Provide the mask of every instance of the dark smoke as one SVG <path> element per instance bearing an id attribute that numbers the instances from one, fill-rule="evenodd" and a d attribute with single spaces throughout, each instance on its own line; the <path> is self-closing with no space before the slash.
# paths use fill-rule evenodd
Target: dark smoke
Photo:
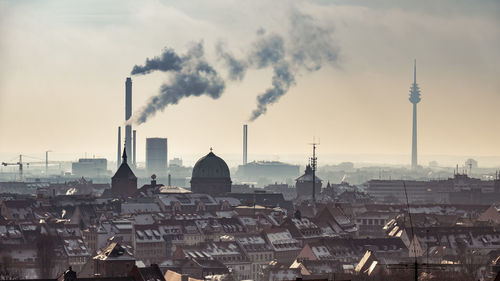
<path id="1" fill-rule="evenodd" d="M 276 103 L 295 83 L 295 77 L 304 72 L 311 72 L 319 70 L 326 64 L 335 64 L 338 59 L 338 50 L 331 30 L 319 26 L 312 17 L 295 11 L 290 18 L 289 32 L 284 36 L 277 34 L 266 34 L 265 30 L 261 28 L 257 31 L 257 38 L 245 60 L 238 60 L 228 51 L 224 50 L 222 45 L 217 46 L 219 57 L 224 60 L 231 80 L 243 80 L 247 68 L 262 69 L 270 66 L 273 68 L 272 87 L 268 89 L 257 97 L 257 107 L 252 113 L 249 121 L 253 121 L 266 112 L 269 105 Z"/>
<path id="2" fill-rule="evenodd" d="M 299 67 L 309 71 L 318 71 L 325 63 L 329 64 L 333 64 L 337 63 L 339 50 L 336 44 L 331 30 L 323 28 L 316 23 L 313 17 L 296 12 L 291 15 L 290 40 L 290 53 L 292 62 Z"/>
<path id="3" fill-rule="evenodd" d="M 267 105 L 277 102 L 280 97 L 284 95 L 295 82 L 295 78 L 290 69 L 289 64 L 284 61 L 273 66 L 274 73 L 272 80 L 272 86 L 274 87 L 268 89 L 262 94 L 257 97 L 258 104 L 257 108 L 253 111 L 249 121 L 253 121 L 263 114 L 267 113 Z"/>
<path id="4" fill-rule="evenodd" d="M 278 35 L 268 38 L 262 38 L 253 46 L 256 48 L 252 55 L 258 68 L 265 67 L 267 63 L 273 65 L 274 74 L 273 75 L 272 88 L 268 89 L 257 97 L 257 107 L 252 113 L 249 121 L 253 121 L 267 112 L 267 107 L 277 102 L 281 96 L 285 95 L 291 86 L 295 85 L 295 76 L 304 70 L 308 72 L 320 70 L 325 63 L 332 64 L 337 62 L 338 58 L 338 49 L 333 38 L 331 31 L 323 28 L 318 25 L 311 16 L 296 12 L 291 15 L 291 23 L 288 36 L 289 43 L 287 44 L 285 49 L 283 44 L 284 39 Z"/>
<path id="5" fill-rule="evenodd" d="M 257 32 L 257 39 L 251 44 L 251 48 L 243 59 L 237 59 L 220 41 L 216 46 L 216 52 L 218 59 L 222 61 L 228 72 L 228 79 L 234 81 L 243 80 L 249 68 L 258 69 L 269 67 L 273 68 L 272 86 L 264 92 L 257 96 L 257 108 L 253 110 L 249 121 L 253 121 L 267 112 L 268 106 L 277 102 L 295 84 L 297 76 L 307 72 L 319 71 L 325 64 L 337 65 L 339 50 L 333 37 L 331 28 L 324 28 L 317 24 L 313 17 L 295 11 L 290 18 L 289 31 L 284 35 L 273 33 L 268 34 L 262 27 Z M 225 89 L 225 83 L 212 66 L 204 58 L 203 43 L 198 43 L 189 49 L 186 55 L 182 56 L 177 55 L 172 49 L 165 49 L 161 56 L 146 60 L 145 65 L 133 67 L 132 74 L 147 74 L 156 70 L 173 73 L 168 83 L 163 84 L 158 95 L 150 99 L 149 103 L 140 111 L 136 121 L 142 123 L 159 110 L 164 110 L 166 106 L 178 103 L 180 99 L 191 96 L 207 95 L 215 99 L 219 98 Z"/>
<path id="6" fill-rule="evenodd" d="M 226 50 L 224 45 L 222 42 L 218 42 L 216 46 L 216 52 L 219 59 L 223 60 L 228 70 L 229 74 L 229 79 L 234 81 L 235 80 L 241 80 L 244 78 L 248 66 L 246 62 L 241 60 L 236 59 L 230 52 Z"/>
<path id="7" fill-rule="evenodd" d="M 152 59 L 147 58 L 144 66 L 135 65 L 130 73 L 133 75 L 142 74 L 144 75 L 156 70 L 163 71 L 178 71 L 181 69 L 182 59 L 177 55 L 173 49 L 166 48 L 163 52 L 160 57 L 155 57 Z"/>
<path id="8" fill-rule="evenodd" d="M 204 52 L 203 45 L 201 42 L 192 46 L 184 56 L 180 57 L 170 49 L 166 49 L 161 56 L 146 60 L 145 66 L 135 66 L 131 74 L 146 74 L 156 70 L 167 72 L 172 72 L 172 75 L 167 83 L 164 83 L 160 88 L 159 94 L 151 98 L 145 107 L 138 112 L 135 121 L 139 124 L 143 123 L 158 111 L 162 111 L 169 105 L 176 104 L 185 97 L 207 95 L 215 99 L 219 98 L 225 88 L 225 84 L 223 80 L 216 71 L 204 58 Z"/>
<path id="9" fill-rule="evenodd" d="M 280 35 L 274 34 L 264 35 L 260 36 L 258 40 L 253 44 L 253 49 L 250 54 L 249 59 L 252 65 L 258 69 L 264 68 L 270 65 L 274 65 L 280 62 L 284 59 L 285 53 L 285 46 L 284 39 Z"/>

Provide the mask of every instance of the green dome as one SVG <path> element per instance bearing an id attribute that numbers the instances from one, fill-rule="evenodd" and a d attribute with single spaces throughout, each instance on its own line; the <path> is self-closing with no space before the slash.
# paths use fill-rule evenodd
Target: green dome
<path id="1" fill-rule="evenodd" d="M 230 178 L 230 174 L 229 169 L 225 161 L 221 158 L 217 156 L 212 152 L 198 160 L 194 166 L 192 174 L 192 179 L 201 178 Z"/>

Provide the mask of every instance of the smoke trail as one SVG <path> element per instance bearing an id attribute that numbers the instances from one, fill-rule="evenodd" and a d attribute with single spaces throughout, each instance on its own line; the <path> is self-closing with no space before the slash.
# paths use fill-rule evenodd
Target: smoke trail
<path id="1" fill-rule="evenodd" d="M 252 58 L 257 68 L 261 68 L 271 64 L 274 70 L 272 88 L 268 89 L 257 97 L 257 107 L 252 113 L 248 121 L 254 121 L 259 117 L 267 112 L 267 107 L 272 104 L 276 103 L 280 98 L 288 92 L 289 88 L 295 84 L 295 76 L 303 70 L 310 72 L 320 70 L 324 63 L 335 63 L 338 58 L 338 49 L 333 39 L 331 31 L 318 26 L 311 16 L 300 13 L 296 11 L 290 16 L 291 24 L 288 36 L 289 44 L 284 48 L 284 39 L 278 35 L 260 39 L 254 46 L 256 49 L 252 54 Z M 262 34 L 265 32 L 259 31 L 258 33 Z"/>
<path id="2" fill-rule="evenodd" d="M 246 73 L 248 66 L 245 61 L 236 59 L 230 52 L 226 50 L 225 46 L 220 40 L 216 45 L 216 52 L 219 59 L 224 61 L 225 65 L 228 69 L 229 75 L 229 79 L 234 81 L 237 80 L 239 81 L 243 79 Z"/>
<path id="3" fill-rule="evenodd" d="M 339 50 L 333 37 L 333 33 L 331 29 L 326 29 L 318 25 L 315 21 L 313 17 L 295 11 L 290 18 L 291 22 L 290 30 L 289 34 L 291 59 L 293 63 L 299 67 L 308 71 L 316 71 L 322 68 L 324 63 L 333 64 L 337 63 Z"/>
<path id="4" fill-rule="evenodd" d="M 253 111 L 248 121 L 253 121 L 267 112 L 268 106 L 277 102 L 296 82 L 296 76 L 300 75 L 305 72 L 312 72 L 320 70 L 325 64 L 337 65 L 339 50 L 333 37 L 332 29 L 320 27 L 313 17 L 294 11 L 290 17 L 289 29 L 286 34 L 268 33 L 261 27 L 257 32 L 257 37 L 244 59 L 238 59 L 228 50 L 222 42 L 217 43 L 216 52 L 218 59 L 223 61 L 224 65 L 228 72 L 228 79 L 234 81 L 243 80 L 249 68 L 258 69 L 269 67 L 273 68 L 272 86 L 257 96 L 257 108 Z M 144 65 L 133 66 L 132 75 L 147 74 L 153 71 L 160 71 L 173 73 L 169 81 L 161 86 L 159 94 L 151 98 L 146 106 L 134 118 L 139 124 L 144 122 L 158 111 L 163 111 L 168 105 L 177 104 L 183 97 L 207 95 L 215 99 L 219 98 L 225 89 L 224 81 L 213 67 L 205 61 L 203 45 L 201 42 L 190 48 L 186 54 L 182 56 L 177 55 L 172 49 L 165 49 L 161 56 L 146 60 Z"/>
<path id="5" fill-rule="evenodd" d="M 260 36 L 258 40 L 253 44 L 253 49 L 249 56 L 249 60 L 254 67 L 258 69 L 264 68 L 270 65 L 275 65 L 283 60 L 285 56 L 285 45 L 284 38 L 277 34 L 272 34 L 268 35 L 264 35 Z"/>
<path id="6" fill-rule="evenodd" d="M 249 121 L 253 121 L 267 112 L 268 106 L 277 102 L 295 83 L 295 77 L 301 73 L 318 71 L 326 64 L 334 65 L 338 60 L 339 50 L 333 37 L 332 30 L 319 26 L 313 17 L 294 11 L 290 17 L 289 31 L 286 35 L 276 34 L 266 34 L 265 30 L 261 28 L 257 31 L 257 38 L 254 42 L 245 60 L 238 60 L 221 44 L 217 44 L 217 52 L 220 58 L 224 60 L 231 80 L 243 80 L 247 68 L 260 69 L 268 67 L 273 67 L 272 87 L 257 96 L 257 108 L 253 110 Z"/>
<path id="7" fill-rule="evenodd" d="M 295 78 L 292 72 L 288 63 L 283 61 L 273 67 L 274 72 L 272 80 L 272 86 L 274 87 L 268 89 L 262 94 L 257 97 L 258 104 L 256 109 L 253 111 L 249 121 L 253 121 L 263 114 L 267 113 L 267 106 L 274 103 L 278 101 L 280 97 L 284 95 L 295 82 Z"/>
<path id="8" fill-rule="evenodd" d="M 155 57 L 152 59 L 147 58 L 144 66 L 135 65 L 130 73 L 133 75 L 142 74 L 144 75 L 156 70 L 164 71 L 178 71 L 181 69 L 182 59 L 177 55 L 173 49 L 166 48 L 163 52 L 160 57 Z"/>
<path id="9" fill-rule="evenodd" d="M 215 99 L 219 98 L 225 88 L 225 83 L 214 68 L 205 60 L 204 55 L 203 43 L 201 42 L 191 47 L 185 56 L 180 57 L 170 49 L 166 49 L 161 57 L 146 60 L 145 66 L 134 66 L 132 74 L 146 74 L 156 70 L 167 72 L 172 72 L 172 75 L 167 83 L 164 83 L 160 88 L 159 94 L 151 98 L 146 105 L 137 114 L 135 118 L 136 123 L 141 124 L 158 111 L 162 111 L 169 105 L 176 104 L 185 97 L 207 95 Z"/>

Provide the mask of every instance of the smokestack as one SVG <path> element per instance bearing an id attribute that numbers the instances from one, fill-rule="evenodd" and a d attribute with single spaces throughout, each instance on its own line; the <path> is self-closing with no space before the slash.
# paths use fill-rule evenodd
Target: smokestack
<path id="1" fill-rule="evenodd" d="M 136 167 L 136 130 L 133 130 L 133 166 Z"/>
<path id="2" fill-rule="evenodd" d="M 126 97 L 125 104 L 125 119 L 127 122 L 131 118 L 132 112 L 132 81 L 130 77 L 127 77 L 125 85 L 126 86 L 125 99 Z M 133 145 L 132 144 L 132 128 L 130 124 L 128 124 L 125 128 L 125 146 L 128 157 L 133 156 L 132 149 Z"/>
<path id="3" fill-rule="evenodd" d="M 168 174 L 168 186 L 171 186 L 171 174 Z"/>
<path id="4" fill-rule="evenodd" d="M 117 170 L 120 167 L 121 163 L 121 127 L 118 127 L 118 144 L 117 148 L 118 146 L 117 153 Z"/>
<path id="5" fill-rule="evenodd" d="M 248 129 L 247 124 L 244 124 L 243 127 L 243 165 L 246 165 L 247 163 L 247 133 Z"/>

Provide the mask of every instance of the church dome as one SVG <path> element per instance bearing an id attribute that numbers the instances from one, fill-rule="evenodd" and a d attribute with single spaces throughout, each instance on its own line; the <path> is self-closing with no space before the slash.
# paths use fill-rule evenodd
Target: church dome
<path id="1" fill-rule="evenodd" d="M 192 179 L 201 178 L 230 178 L 230 172 L 228 167 L 225 161 L 221 157 L 216 156 L 212 151 L 205 156 L 199 159 L 194 166 L 192 174 Z"/>

